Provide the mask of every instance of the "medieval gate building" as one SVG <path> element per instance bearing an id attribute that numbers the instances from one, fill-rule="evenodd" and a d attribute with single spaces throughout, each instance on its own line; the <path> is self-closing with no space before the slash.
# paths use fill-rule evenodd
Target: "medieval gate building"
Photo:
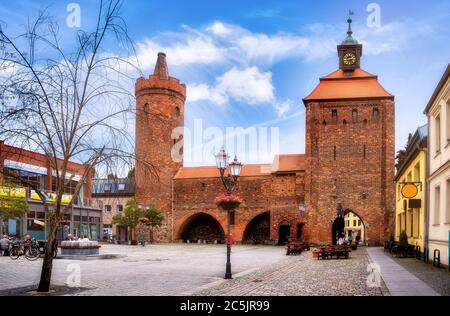
<path id="1" fill-rule="evenodd" d="M 377 77 L 360 68 L 362 45 L 353 39 L 350 19 L 347 39 L 338 48 L 340 69 L 320 79 L 320 83 L 303 101 L 306 108 L 306 154 L 275 156 L 273 164 L 244 165 L 239 182 L 237 192 L 245 201 L 234 215 L 232 227 L 233 236 L 237 242 L 256 243 L 282 243 L 290 237 L 303 239 L 316 243 L 328 243 L 333 240 L 338 207 L 358 215 L 364 223 L 366 241 L 370 244 L 381 244 L 391 229 L 394 209 L 394 97 L 381 86 Z M 165 54 L 159 53 L 154 74 L 147 79 L 141 77 L 136 83 L 137 112 L 136 117 L 136 197 L 139 204 L 143 206 L 153 203 L 165 212 L 165 223 L 156 236 L 160 241 L 223 242 L 226 223 L 226 213 L 218 210 L 213 201 L 215 196 L 224 191 L 215 166 L 195 167 L 183 167 L 182 161 L 175 161 L 172 157 L 172 147 L 179 139 L 173 139 L 172 132 L 175 127 L 184 126 L 184 106 L 187 87 L 169 75 Z M 143 161 L 150 162 L 151 166 L 145 165 Z M 155 171 L 152 166 L 159 166 Z"/>

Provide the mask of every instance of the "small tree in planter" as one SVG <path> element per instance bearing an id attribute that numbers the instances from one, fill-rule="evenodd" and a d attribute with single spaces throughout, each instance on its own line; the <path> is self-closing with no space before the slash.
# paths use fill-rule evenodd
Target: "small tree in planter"
<path id="1" fill-rule="evenodd" d="M 129 228 L 129 238 L 132 244 L 137 244 L 137 240 L 132 240 L 133 236 L 132 232 L 133 232 L 137 225 L 138 225 L 141 213 L 138 208 L 137 203 L 135 198 L 134 198 L 127 201 L 123 214 L 117 214 L 113 217 L 112 222 L 115 225 L 123 226 Z"/>
<path id="2" fill-rule="evenodd" d="M 154 239 L 154 228 L 159 227 L 162 225 L 164 218 L 162 211 L 153 205 L 151 205 L 146 211 L 145 210 L 143 215 L 144 215 L 140 220 L 141 223 L 146 226 L 150 228 L 150 242 L 153 243 Z"/>

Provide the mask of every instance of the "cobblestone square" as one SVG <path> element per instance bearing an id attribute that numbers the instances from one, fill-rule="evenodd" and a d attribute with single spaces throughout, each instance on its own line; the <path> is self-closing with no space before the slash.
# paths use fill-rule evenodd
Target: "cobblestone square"
<path id="1" fill-rule="evenodd" d="M 381 288 L 368 288 L 366 282 L 368 275 L 367 268 L 369 258 L 364 248 L 352 253 L 349 260 L 338 260 L 318 261 L 312 258 L 311 252 L 305 252 L 298 256 L 285 256 L 284 247 L 258 246 L 234 246 L 232 252 L 233 280 L 225 281 L 223 277 L 225 267 L 226 253 L 224 245 L 157 244 L 145 246 L 102 245 L 101 254 L 115 254 L 121 257 L 113 259 L 78 260 L 56 259 L 54 264 L 52 284 L 64 286 L 73 271 L 73 263 L 78 264 L 80 269 L 80 290 L 75 291 L 74 295 L 252 295 L 382 295 Z M 0 289 L 2 295 L 8 295 L 12 289 L 38 284 L 42 259 L 32 263 L 24 258 L 13 261 L 7 257 L 0 257 L 1 280 Z"/>

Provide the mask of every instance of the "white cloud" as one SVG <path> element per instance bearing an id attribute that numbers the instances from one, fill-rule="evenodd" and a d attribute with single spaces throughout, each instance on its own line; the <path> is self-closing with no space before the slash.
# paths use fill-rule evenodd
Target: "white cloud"
<path id="1" fill-rule="evenodd" d="M 257 67 L 252 67 L 241 70 L 234 68 L 228 71 L 222 76 L 218 78 L 218 83 L 217 88 L 221 91 L 225 91 L 229 96 L 238 101 L 242 101 L 252 105 L 264 103 L 269 103 L 275 101 L 274 92 L 274 87 L 272 81 L 272 76 L 271 72 L 266 72 L 262 73 Z"/>
<path id="2" fill-rule="evenodd" d="M 269 72 L 262 72 L 256 67 L 242 69 L 232 68 L 221 76 L 217 78 L 215 85 L 211 86 L 207 84 L 193 84 L 189 85 L 187 100 L 192 102 L 205 100 L 218 105 L 226 105 L 231 99 L 244 102 L 251 105 L 255 105 L 275 102 L 274 89 L 272 81 L 272 74 Z"/>

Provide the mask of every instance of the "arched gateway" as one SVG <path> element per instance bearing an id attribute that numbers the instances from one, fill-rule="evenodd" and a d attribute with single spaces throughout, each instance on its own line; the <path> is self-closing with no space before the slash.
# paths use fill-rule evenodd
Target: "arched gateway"
<path id="1" fill-rule="evenodd" d="M 180 234 L 179 239 L 183 240 L 183 242 L 198 243 L 198 242 L 203 243 L 203 242 L 210 243 L 223 243 L 225 239 L 225 234 L 223 229 L 220 223 L 212 216 L 208 214 L 204 213 L 197 213 L 186 220 L 183 224 L 180 230 Z"/>
<path id="2" fill-rule="evenodd" d="M 258 215 L 251 220 L 247 225 L 243 235 L 243 243 L 248 244 L 262 244 L 270 242 L 270 211 Z"/>

